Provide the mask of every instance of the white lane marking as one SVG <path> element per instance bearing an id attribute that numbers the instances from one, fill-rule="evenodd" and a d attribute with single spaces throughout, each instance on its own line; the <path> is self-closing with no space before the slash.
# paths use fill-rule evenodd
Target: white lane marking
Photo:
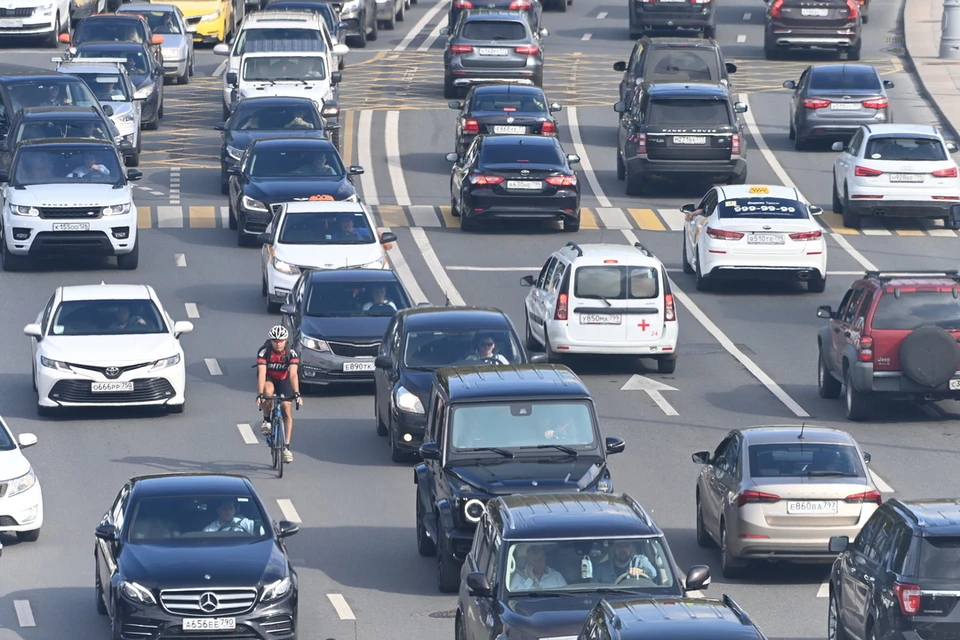
<path id="1" fill-rule="evenodd" d="M 463 271 L 486 272 L 511 272 L 515 271 L 522 272 L 538 272 L 541 267 L 485 267 L 463 266 L 449 266 L 445 268 L 449 271 Z"/>
<path id="2" fill-rule="evenodd" d="M 927 229 L 928 235 L 936 237 L 957 237 L 957 232 L 952 230 L 946 229 Z"/>
<path id="3" fill-rule="evenodd" d="M 882 229 L 862 228 L 860 232 L 864 235 L 877 236 L 888 236 L 893 235 L 891 231 L 887 229 Z"/>
<path id="4" fill-rule="evenodd" d="M 891 494 L 895 493 L 895 489 L 885 481 L 877 474 L 872 470 L 870 470 L 870 474 L 875 485 L 882 493 L 887 493 Z"/>
<path id="5" fill-rule="evenodd" d="M 450 304 L 454 306 L 462 306 L 466 303 L 456 289 L 438 258 L 424 230 L 420 228 L 410 228 L 411 234 L 421 252 L 423 258 Z"/>
<path id="6" fill-rule="evenodd" d="M 213 73 L 211 77 L 217 77 L 221 76 L 224 72 L 228 64 L 229 59 L 225 59 L 219 64 Z"/>
<path id="7" fill-rule="evenodd" d="M 577 107 L 571 107 L 568 111 L 569 128 L 576 155 L 580 156 L 580 164 L 583 172 L 596 198 L 602 207 L 610 207 L 611 203 L 603 193 L 601 188 L 593 171 L 580 135 L 577 111 Z"/>
<path id="8" fill-rule="evenodd" d="M 174 254 L 175 265 L 178 267 L 186 267 L 187 265 L 185 254 L 179 253 Z"/>
<path id="9" fill-rule="evenodd" d="M 670 285 L 674 290 L 674 294 L 680 302 L 721 345 L 727 351 L 789 409 L 798 417 L 811 417 L 808 413 L 756 364 L 737 347 L 722 331 L 671 279 Z M 631 245 L 640 240 L 632 230 L 622 230 L 623 234 Z"/>
<path id="10" fill-rule="evenodd" d="M 284 499 L 276 499 L 277 503 L 285 519 L 288 521 L 296 523 L 303 523 L 298 513 L 291 500 L 283 498 Z"/>
<path id="11" fill-rule="evenodd" d="M 360 179 L 363 201 L 367 205 L 379 205 L 375 181 L 373 173 L 371 147 L 371 135 L 373 110 L 361 110 L 358 120 L 357 137 L 357 162 L 367 170 L 360 175 Z"/>
<path id="12" fill-rule="evenodd" d="M 743 21 L 748 21 L 752 18 L 751 17 L 752 14 L 748 12 L 745 13 L 744 13 L 742 17 Z"/>
<path id="13" fill-rule="evenodd" d="M 855 276 L 862 277 L 865 273 L 862 271 L 829 271 L 828 269 L 827 276 Z M 666 270 L 671 273 L 682 273 L 684 269 L 680 268 L 667 268 Z M 453 267 L 448 267 L 448 269 L 453 269 Z M 540 267 L 536 268 L 539 269 Z"/>
<path id="14" fill-rule="evenodd" d="M 200 316 L 197 304 L 192 302 L 184 303 L 185 311 L 188 318 L 193 319 L 199 318 Z"/>
<path id="15" fill-rule="evenodd" d="M 767 145 L 750 109 L 747 95 L 741 94 L 740 99 L 749 109 L 742 115 L 759 150 L 769 165 L 780 180 L 782 185 L 798 189 L 795 183 L 791 180 L 775 155 Z M 847 239 L 841 235 L 832 231 L 827 233 L 852 257 L 867 270 L 879 270 L 876 266 L 858 251 L 854 249 Z"/>
<path id="16" fill-rule="evenodd" d="M 223 375 L 223 373 L 218 362 L 216 358 L 204 358 L 204 362 L 211 376 L 218 376 Z"/>
<path id="17" fill-rule="evenodd" d="M 220 206 L 219 209 L 219 217 L 221 225 L 221 228 L 229 228 L 229 206 Z"/>
<path id="18" fill-rule="evenodd" d="M 441 227 L 440 220 L 437 215 L 435 207 L 428 205 L 414 205 L 409 208 L 410 215 L 413 220 L 413 226 L 420 227 Z"/>
<path id="19" fill-rule="evenodd" d="M 817 598 L 827 598 L 829 595 L 829 575 L 819 587 L 818 591 L 816 595 Z"/>
<path id="20" fill-rule="evenodd" d="M 658 209 L 657 212 L 670 229 L 672 231 L 684 231 L 685 215 L 678 209 Z"/>
<path id="21" fill-rule="evenodd" d="M 14 605 L 20 627 L 35 627 L 36 625 L 30 603 L 28 600 L 14 600 Z"/>
<path id="22" fill-rule="evenodd" d="M 438 2 L 423 16 L 419 22 L 415 24 L 399 44 L 394 50 L 396 52 L 404 51 L 421 31 L 428 25 L 435 15 L 445 8 L 447 4 L 447 0 L 438 0 Z"/>
<path id="23" fill-rule="evenodd" d="M 592 38 L 592 34 L 590 33 L 586 33 L 582 36 L 581 40 L 584 41 L 588 41 Z"/>
<path id="24" fill-rule="evenodd" d="M 349 605 L 341 594 L 327 594 L 328 598 L 335 609 L 338 615 L 341 620 L 357 620 Z"/>
<path id="25" fill-rule="evenodd" d="M 394 110 L 386 112 L 385 141 L 387 166 L 397 204 L 401 206 L 407 206 L 411 204 L 401 165 L 399 142 L 399 111 Z"/>
<path id="26" fill-rule="evenodd" d="M 429 50 L 436 40 L 440 38 L 440 30 L 444 27 L 444 22 L 440 21 L 436 26 L 423 43 L 417 50 L 419 52 L 425 52 Z"/>
<path id="27" fill-rule="evenodd" d="M 596 212 L 607 229 L 631 229 L 633 225 L 629 223 L 622 209 L 609 207 L 598 207 Z"/>
<path id="28" fill-rule="evenodd" d="M 250 424 L 242 423 L 238 423 L 236 426 L 245 444 L 250 445 L 258 444 L 259 440 L 253 431 Z"/>
<path id="29" fill-rule="evenodd" d="M 157 224 L 158 228 L 183 228 L 183 209 L 179 206 L 157 206 Z"/>
<path id="30" fill-rule="evenodd" d="M 392 264 L 395 272 L 411 296 L 414 303 L 430 302 L 420 287 L 402 253 L 399 248 L 398 243 L 394 243 L 393 247 L 387 252 L 388 258 Z M 380 232 L 392 232 L 391 228 L 381 228 Z"/>
<path id="31" fill-rule="evenodd" d="M 624 385 L 620 390 L 631 391 L 644 391 L 667 416 L 675 416 L 679 415 L 678 413 L 662 395 L 661 391 L 678 391 L 678 389 L 647 377 L 635 373 Z"/>
<path id="32" fill-rule="evenodd" d="M 746 41 L 746 35 L 741 34 L 737 36 L 737 43 L 745 43 Z"/>
<path id="33" fill-rule="evenodd" d="M 601 12 L 596 16 L 598 20 L 599 19 L 603 19 L 607 17 L 608 13 L 606 12 Z"/>

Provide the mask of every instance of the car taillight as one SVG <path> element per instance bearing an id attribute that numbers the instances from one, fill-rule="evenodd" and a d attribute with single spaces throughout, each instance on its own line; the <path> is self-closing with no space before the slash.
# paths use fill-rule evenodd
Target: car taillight
<path id="1" fill-rule="evenodd" d="M 712 0 L 689 0 L 690 5 L 691 4 L 708 4 L 712 2 Z"/>
<path id="2" fill-rule="evenodd" d="M 664 311 L 665 321 L 676 321 L 676 311 L 675 302 L 673 294 L 666 294 L 664 298 Z"/>
<path id="3" fill-rule="evenodd" d="M 460 54 L 469 53 L 473 52 L 473 47 L 468 45 L 450 45 L 450 52 L 453 54 Z"/>
<path id="4" fill-rule="evenodd" d="M 474 119 L 469 119 L 464 122 L 463 129 L 463 133 L 468 134 L 479 134 L 479 126 L 478 122 Z"/>
<path id="5" fill-rule="evenodd" d="M 958 169 L 955 167 L 939 170 L 932 172 L 933 177 L 954 178 L 958 177 Z"/>
<path id="6" fill-rule="evenodd" d="M 740 492 L 737 497 L 737 504 L 739 508 L 749 503 L 774 503 L 779 501 L 780 497 L 776 495 L 752 490 Z"/>
<path id="7" fill-rule="evenodd" d="M 887 108 L 889 104 L 889 100 L 886 98 L 877 98 L 863 101 L 861 105 L 865 108 L 874 109 L 882 109 Z"/>
<path id="8" fill-rule="evenodd" d="M 532 8 L 532 3 L 528 0 L 514 0 L 510 4 L 508 8 L 514 10 L 524 10 Z"/>
<path id="9" fill-rule="evenodd" d="M 470 183 L 477 185 L 495 185 L 503 182 L 504 178 L 500 176 L 490 176 L 480 174 L 482 175 L 474 175 L 470 176 Z"/>
<path id="10" fill-rule="evenodd" d="M 637 146 L 637 154 L 647 154 L 646 145 L 646 133 L 639 133 L 637 134 L 633 134 L 627 140 L 636 142 Z"/>
<path id="11" fill-rule="evenodd" d="M 919 612 L 921 599 L 921 590 L 919 585 L 895 582 L 893 587 L 903 615 L 914 615 Z"/>
<path id="12" fill-rule="evenodd" d="M 861 166 L 855 166 L 855 177 L 876 177 L 882 175 L 883 172 L 879 170 Z"/>
<path id="13" fill-rule="evenodd" d="M 805 98 L 803 101 L 803 107 L 811 109 L 819 109 L 829 107 L 832 101 L 818 98 Z"/>
<path id="14" fill-rule="evenodd" d="M 857 18 L 859 14 L 859 8 L 858 3 L 853 0 L 846 0 L 846 4 L 848 8 L 848 18 L 852 20 Z"/>
<path id="15" fill-rule="evenodd" d="M 739 134 L 733 134 L 732 139 L 732 146 L 731 155 L 740 155 L 740 148 L 741 140 Z"/>
<path id="16" fill-rule="evenodd" d="M 454 0 L 452 6 L 453 8 L 460 9 L 474 9 L 473 4 L 468 0 Z"/>
<path id="17" fill-rule="evenodd" d="M 708 227 L 707 226 L 706 233 L 711 238 L 721 240 L 738 240 L 744 238 L 744 233 L 730 231 Z"/>
<path id="18" fill-rule="evenodd" d="M 542 124 L 540 133 L 543 135 L 554 136 L 558 133 L 557 132 L 555 124 L 551 121 L 547 121 Z"/>
<path id="19" fill-rule="evenodd" d="M 788 235 L 792 240 L 801 241 L 816 240 L 822 238 L 822 233 L 820 230 L 813 231 L 792 233 Z"/>
<path id="20" fill-rule="evenodd" d="M 771 17 L 776 18 L 781 18 L 782 16 L 781 10 L 785 0 L 775 0 L 771 6 Z"/>
<path id="21" fill-rule="evenodd" d="M 861 362 L 870 362 L 873 358 L 873 354 L 872 350 L 874 342 L 871 336 L 861 336 L 858 340 L 857 345 L 858 357 Z"/>
<path id="22" fill-rule="evenodd" d="M 539 54 L 540 50 L 537 45 L 522 45 L 514 48 L 514 52 L 521 55 L 535 55 Z"/>
<path id="23" fill-rule="evenodd" d="M 559 320 L 568 320 L 568 295 L 565 293 L 561 293 L 558 298 L 554 319 Z"/>
<path id="24" fill-rule="evenodd" d="M 870 491 L 851 495 L 850 495 L 845 498 L 845 502 L 852 503 L 874 503 L 878 505 L 882 505 L 882 496 L 880 492 L 876 491 Z"/>
<path id="25" fill-rule="evenodd" d="M 555 186 L 576 186 L 577 182 L 576 176 L 550 176 L 544 180 L 549 184 Z"/>

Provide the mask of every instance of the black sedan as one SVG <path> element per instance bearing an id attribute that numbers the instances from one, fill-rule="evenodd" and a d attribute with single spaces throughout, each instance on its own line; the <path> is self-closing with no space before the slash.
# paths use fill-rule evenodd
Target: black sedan
<path id="1" fill-rule="evenodd" d="M 460 110 L 455 136 L 457 153 L 463 155 L 475 136 L 483 134 L 500 134 L 557 136 L 558 124 L 552 114 L 561 110 L 561 105 L 548 102 L 543 90 L 537 87 L 509 84 L 477 85 L 469 90 L 463 102 L 453 101 L 448 103 L 449 108 Z"/>
<path id="2" fill-rule="evenodd" d="M 127 42 L 91 42 L 92 43 L 78 45 L 76 56 L 80 58 L 124 58 L 128 61 L 125 66 L 128 74 L 136 89 L 135 99 L 143 100 L 141 120 L 143 129 L 158 129 L 159 120 L 163 118 L 163 98 L 164 72 L 163 68 L 150 53 L 146 44 Z"/>
<path id="3" fill-rule="evenodd" d="M 451 180 L 452 214 L 461 218 L 461 230 L 472 230 L 480 219 L 497 218 L 562 220 L 564 231 L 574 232 L 580 229 L 580 190 L 578 177 L 569 164 L 579 162 L 579 156 L 565 154 L 556 138 L 550 137 L 507 135 L 483 135 L 477 137 L 464 156 L 455 153 L 447 154 L 448 161 L 454 162 Z"/>
<path id="4" fill-rule="evenodd" d="M 345 167 L 337 150 L 331 141 L 289 137 L 257 140 L 250 144 L 239 164 L 229 165 L 229 227 L 238 230 L 238 245 L 243 246 L 255 243 L 259 234 L 265 231 L 272 218 L 271 204 L 310 199 L 359 200 L 351 176 L 363 174 L 363 168 L 358 166 Z"/>
<path id="5" fill-rule="evenodd" d="M 375 364 L 375 416 L 378 435 L 388 436 L 393 460 L 398 462 L 407 460 L 414 456 L 422 443 L 426 421 L 425 412 L 434 371 L 443 367 L 487 363 L 476 354 L 479 337 L 493 343 L 491 364 L 526 364 L 546 361 L 544 355 L 528 356 L 510 319 L 500 309 L 477 307 L 420 307 L 400 311 L 388 328 Z"/>
<path id="6" fill-rule="evenodd" d="M 122 488 L 96 530 L 94 551 L 97 612 L 110 618 L 113 638 L 184 637 L 199 633 L 235 637 L 291 640 L 296 637 L 299 580 L 288 558 L 283 539 L 300 530 L 292 521 L 273 522 L 250 481 L 243 476 L 199 474 L 148 475 L 131 479 Z"/>
<path id="7" fill-rule="evenodd" d="M 228 121 L 213 126 L 215 130 L 222 131 L 221 156 L 221 193 L 229 194 L 229 181 L 228 166 L 239 163 L 246 149 L 253 140 L 271 138 L 293 138 L 324 139 L 340 125 L 333 123 L 328 124 L 310 98 L 277 96 L 249 98 L 240 101 Z M 308 126 L 287 128 L 297 114 Z"/>

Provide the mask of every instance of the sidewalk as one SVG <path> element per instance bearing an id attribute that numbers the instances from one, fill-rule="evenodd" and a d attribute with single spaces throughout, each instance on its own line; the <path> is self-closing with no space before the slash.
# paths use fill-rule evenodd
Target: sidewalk
<path id="1" fill-rule="evenodd" d="M 945 137 L 960 141 L 960 60 L 939 59 L 939 48 L 941 33 L 941 19 L 943 12 L 942 0 L 904 0 L 903 16 L 904 34 L 904 46 L 913 65 L 921 85 L 939 112 L 945 126 L 953 130 L 944 132 Z"/>

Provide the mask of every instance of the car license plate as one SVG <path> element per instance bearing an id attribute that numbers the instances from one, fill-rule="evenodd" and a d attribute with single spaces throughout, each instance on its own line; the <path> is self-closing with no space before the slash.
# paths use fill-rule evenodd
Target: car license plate
<path id="1" fill-rule="evenodd" d="M 580 324 L 593 324 L 620 325 L 622 322 L 622 315 L 602 314 L 580 314 Z"/>
<path id="2" fill-rule="evenodd" d="M 495 134 L 526 134 L 526 126 L 521 126 L 494 125 L 493 129 Z"/>
<path id="3" fill-rule="evenodd" d="M 75 223 L 55 223 L 52 225 L 53 231 L 88 231 L 90 228 L 90 222 L 77 222 Z"/>
<path id="4" fill-rule="evenodd" d="M 827 9 L 809 9 L 805 8 L 801 10 L 801 16 L 812 17 L 825 17 L 829 14 Z"/>
<path id="5" fill-rule="evenodd" d="M 858 110 L 861 108 L 861 104 L 859 102 L 851 103 L 838 103 L 834 102 L 836 103 L 831 103 L 830 108 L 832 110 Z"/>
<path id="6" fill-rule="evenodd" d="M 673 144 L 690 145 L 701 145 L 706 144 L 707 138 L 704 136 L 673 136 Z"/>
<path id="7" fill-rule="evenodd" d="M 375 367 L 373 362 L 345 362 L 343 365 L 343 372 L 363 372 L 374 371 Z"/>
<path id="8" fill-rule="evenodd" d="M 0 28 L 18 28 L 23 26 L 23 21 L 19 19 L 0 19 Z"/>
<path id="9" fill-rule="evenodd" d="M 960 390 L 960 379 L 949 380 L 949 389 L 952 390 Z"/>
<path id="10" fill-rule="evenodd" d="M 838 511 L 838 501 L 787 501 L 787 514 L 836 514 Z"/>
<path id="11" fill-rule="evenodd" d="M 130 381 L 128 382 L 95 382 L 91 383 L 91 392 L 134 392 L 134 383 Z"/>
<path id="12" fill-rule="evenodd" d="M 757 234 L 755 233 L 748 236 L 748 244 L 762 244 L 766 245 L 779 244 L 784 244 L 784 239 L 782 234 Z"/>
<path id="13" fill-rule="evenodd" d="M 232 630 L 236 630 L 236 618 L 185 618 L 182 622 L 183 631 L 211 631 Z"/>
<path id="14" fill-rule="evenodd" d="M 486 56 L 506 56 L 508 53 L 508 49 L 504 48 L 488 48 L 482 47 L 477 49 L 479 55 Z"/>
<path id="15" fill-rule="evenodd" d="M 543 183 L 539 181 L 508 180 L 506 184 L 508 189 L 529 190 L 539 190 L 543 188 Z"/>
<path id="16" fill-rule="evenodd" d="M 889 174 L 889 178 L 890 182 L 910 182 L 915 183 L 924 181 L 924 176 L 921 174 Z"/>

